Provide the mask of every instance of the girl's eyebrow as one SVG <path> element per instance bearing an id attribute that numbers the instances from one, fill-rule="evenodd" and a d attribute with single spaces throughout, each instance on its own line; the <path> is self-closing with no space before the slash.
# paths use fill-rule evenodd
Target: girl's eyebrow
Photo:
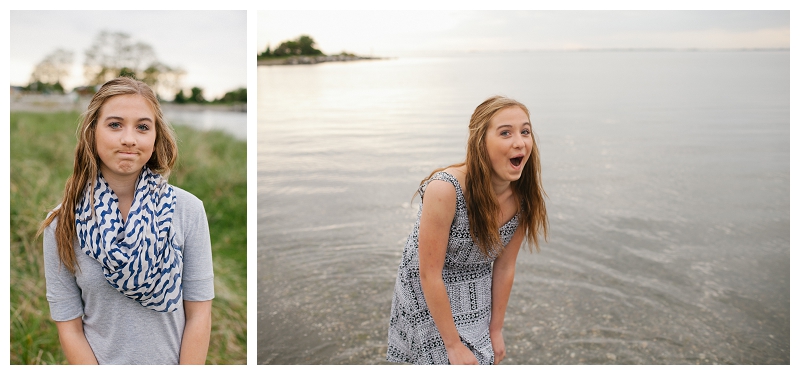
<path id="1" fill-rule="evenodd" d="M 108 120 L 124 120 L 124 118 L 117 116 L 108 116 L 104 119 L 107 121 Z M 136 121 L 139 122 L 146 121 L 153 122 L 153 120 L 148 117 L 142 117 L 144 118 L 140 118 Z"/>
<path id="2" fill-rule="evenodd" d="M 512 125 L 510 124 L 502 124 L 497 126 L 497 129 L 500 129 L 506 127 L 512 127 Z M 528 122 L 526 122 L 521 125 L 523 126 L 530 126 L 532 125 Z"/>

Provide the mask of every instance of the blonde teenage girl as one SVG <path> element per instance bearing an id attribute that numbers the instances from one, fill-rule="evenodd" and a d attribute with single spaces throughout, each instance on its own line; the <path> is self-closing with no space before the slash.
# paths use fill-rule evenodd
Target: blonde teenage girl
<path id="1" fill-rule="evenodd" d="M 67 362 L 75 364 L 203 364 L 206 358 L 211 328 L 211 301 L 214 296 L 212 260 L 208 224 L 202 202 L 190 193 L 167 183 L 167 177 L 177 158 L 177 149 L 173 129 L 165 122 L 156 96 L 146 84 L 129 78 L 118 78 L 105 83 L 93 97 L 80 125 L 72 175 L 68 179 L 61 204 L 52 211 L 39 230 L 44 233 L 44 256 L 47 298 Z"/>
<path id="2" fill-rule="evenodd" d="M 508 98 L 497 96 L 488 99 L 478 106 L 471 117 L 465 162 L 435 171 L 422 182 L 418 191 L 422 199 L 416 224 L 406 243 L 396 280 L 390 321 L 387 357 L 388 361 L 424 364 L 497 364 L 506 356 L 502 331 L 504 318 L 514 277 L 516 258 L 523 239 L 539 249 L 539 234 L 547 238 L 548 225 L 541 178 L 539 154 L 534 138 L 528 110 L 523 104 Z"/>

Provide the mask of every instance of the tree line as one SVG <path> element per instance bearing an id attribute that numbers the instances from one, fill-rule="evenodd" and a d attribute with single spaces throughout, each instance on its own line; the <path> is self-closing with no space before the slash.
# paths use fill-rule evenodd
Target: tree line
<path id="1" fill-rule="evenodd" d="M 285 41 L 273 50 L 271 50 L 269 44 L 265 51 L 258 55 L 259 59 L 280 57 L 297 56 L 316 56 L 323 55 L 322 51 L 315 48 L 316 42 L 309 35 L 302 35 L 294 40 Z"/>
<path id="2" fill-rule="evenodd" d="M 130 35 L 120 32 L 101 31 L 96 37 L 92 45 L 85 52 L 84 67 L 84 75 L 86 86 L 75 88 L 80 93 L 93 94 L 96 87 L 116 77 L 125 76 L 145 82 L 156 92 L 175 92 L 175 103 L 205 103 L 214 102 L 223 103 L 246 102 L 246 89 L 242 88 L 226 93 L 221 97 L 210 101 L 204 98 L 201 87 L 191 87 L 189 96 L 186 96 L 180 82 L 186 73 L 182 68 L 171 66 L 159 60 L 152 46 L 132 39 Z M 24 90 L 45 93 L 65 93 L 62 82 L 69 76 L 73 63 L 74 52 L 62 49 L 58 49 L 48 55 L 36 65 Z"/>

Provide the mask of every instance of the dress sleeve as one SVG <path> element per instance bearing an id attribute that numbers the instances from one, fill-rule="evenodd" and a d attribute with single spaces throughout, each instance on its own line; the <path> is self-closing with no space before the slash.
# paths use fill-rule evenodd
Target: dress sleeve
<path id="1" fill-rule="evenodd" d="M 49 227 L 45 228 L 43 240 L 43 249 L 46 284 L 46 298 L 49 304 L 51 317 L 55 321 L 68 321 L 80 317 L 84 315 L 83 304 L 81 290 L 77 283 L 75 276 L 61 263 L 58 253 L 55 236 L 55 227 L 58 220 L 54 220 Z"/>
<path id="2" fill-rule="evenodd" d="M 206 301 L 214 298 L 214 279 L 211 244 L 207 217 L 201 200 L 195 198 L 190 202 L 186 202 L 191 206 L 186 215 L 186 222 L 182 223 L 186 229 L 183 249 L 183 273 L 182 277 L 183 293 L 183 299 L 189 301 Z"/>

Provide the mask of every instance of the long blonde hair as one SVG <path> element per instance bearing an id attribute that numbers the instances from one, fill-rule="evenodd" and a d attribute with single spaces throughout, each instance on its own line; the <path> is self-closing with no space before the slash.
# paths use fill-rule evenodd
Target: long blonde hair
<path id="1" fill-rule="evenodd" d="M 503 247 L 497 228 L 501 225 L 498 221 L 501 211 L 492 184 L 492 170 L 485 139 L 490 122 L 496 113 L 505 108 L 520 107 L 530 119 L 528 108 L 518 101 L 502 96 L 494 96 L 487 99 L 476 108 L 470 120 L 465 162 L 438 169 L 432 172 L 422 183 L 428 180 L 436 173 L 451 167 L 466 166 L 465 193 L 471 236 L 485 256 Z M 537 145 L 534 137 L 530 156 L 524 167 L 520 178 L 516 181 L 511 182 L 511 187 L 514 192 L 518 202 L 519 227 L 526 231 L 524 235 L 530 249 L 532 245 L 539 251 L 539 234 L 547 241 L 548 235 L 548 220 L 544 198 L 546 194 L 542 185 L 540 159 Z"/>
<path id="2" fill-rule="evenodd" d="M 75 153 L 73 172 L 66 182 L 64 194 L 61 203 L 42 223 L 37 233 L 39 235 L 58 217 L 55 231 L 55 235 L 59 258 L 69 271 L 74 274 L 77 268 L 77 261 L 73 247 L 76 236 L 75 217 L 75 209 L 82 198 L 88 183 L 97 179 L 100 160 L 96 148 L 95 135 L 99 113 L 105 101 L 114 96 L 134 94 L 143 97 L 151 105 L 155 118 L 156 137 L 152 156 L 146 164 L 153 171 L 167 178 L 177 159 L 177 147 L 174 130 L 164 119 L 160 105 L 155 94 L 145 83 L 126 77 L 118 77 L 105 83 L 92 98 L 86 112 L 82 114 L 81 124 L 77 130 L 77 142 Z"/>

